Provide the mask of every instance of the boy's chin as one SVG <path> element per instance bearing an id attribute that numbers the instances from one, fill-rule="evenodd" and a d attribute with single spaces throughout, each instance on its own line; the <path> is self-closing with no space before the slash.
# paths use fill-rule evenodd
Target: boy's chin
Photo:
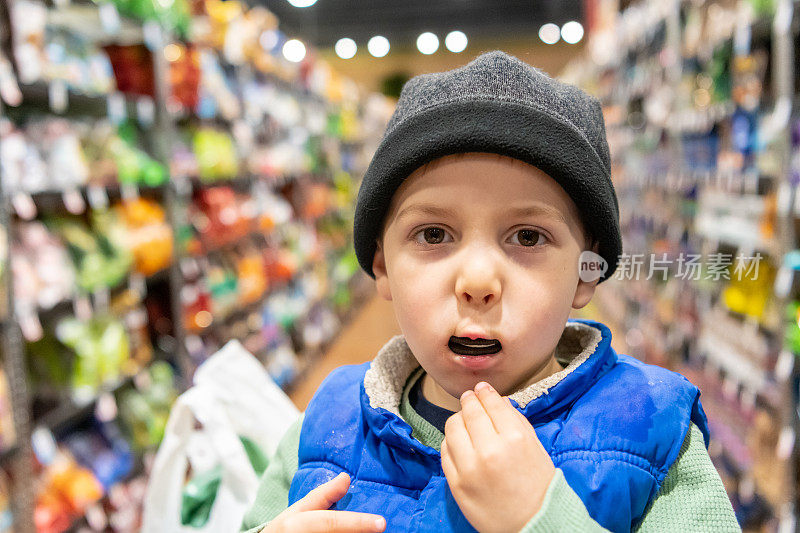
<path id="1" fill-rule="evenodd" d="M 441 389 L 445 391 L 449 395 L 453 397 L 456 401 L 460 401 L 461 395 L 468 390 L 474 390 L 474 388 L 479 382 L 484 381 L 492 385 L 494 389 L 500 391 L 499 384 L 496 380 L 492 378 L 491 374 L 485 374 L 487 375 L 469 376 L 464 379 L 454 382 L 451 375 L 450 381 L 444 385 L 439 385 Z"/>

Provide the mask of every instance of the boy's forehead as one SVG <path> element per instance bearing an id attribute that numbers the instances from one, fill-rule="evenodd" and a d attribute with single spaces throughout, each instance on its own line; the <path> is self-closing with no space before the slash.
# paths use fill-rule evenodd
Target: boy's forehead
<path id="1" fill-rule="evenodd" d="M 463 152 L 461 153 L 450 154 L 436 158 L 422 165 L 413 172 L 409 177 L 413 177 L 433 172 L 440 172 L 446 169 L 455 167 L 460 168 L 470 167 L 475 168 L 494 167 L 510 169 L 511 168 L 523 168 L 534 169 L 539 172 L 541 172 L 538 168 L 523 161 L 506 155 L 487 152 Z"/>
<path id="2" fill-rule="evenodd" d="M 464 212 L 473 213 L 477 211 L 493 211 L 496 219 L 503 219 L 527 216 L 534 216 L 547 217 L 558 221 L 566 225 L 570 225 L 574 222 L 569 220 L 569 215 L 563 212 L 553 204 L 545 202 L 523 202 L 512 205 L 494 205 L 490 206 L 485 203 L 478 204 L 472 208 L 464 210 L 461 205 L 453 205 L 451 201 L 434 199 L 427 201 L 405 202 L 395 215 L 395 219 L 398 220 L 418 214 L 442 217 L 442 218 L 457 217 Z"/>
<path id="3" fill-rule="evenodd" d="M 445 214 L 440 211 L 449 207 L 487 210 L 492 207 L 498 207 L 506 211 L 515 207 L 522 215 L 523 208 L 534 214 L 549 214 L 561 219 L 565 223 L 570 224 L 570 218 L 579 217 L 577 208 L 567 194 L 553 178 L 533 165 L 507 156 L 490 153 L 460 153 L 439 158 L 419 167 L 403 181 L 393 195 L 388 212 L 393 219 L 407 212 L 420 211 L 430 214 Z M 482 201 L 467 206 L 458 194 L 466 194 L 469 187 Z"/>

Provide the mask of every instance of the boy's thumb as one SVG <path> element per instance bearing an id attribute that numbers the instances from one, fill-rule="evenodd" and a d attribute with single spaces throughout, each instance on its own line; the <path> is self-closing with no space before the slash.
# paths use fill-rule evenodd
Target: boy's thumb
<path id="1" fill-rule="evenodd" d="M 293 512 L 297 512 L 319 510 L 327 510 L 335 503 L 345 495 L 349 487 L 350 479 L 347 473 L 342 472 L 334 478 L 310 491 L 307 495 L 288 508 Z"/>

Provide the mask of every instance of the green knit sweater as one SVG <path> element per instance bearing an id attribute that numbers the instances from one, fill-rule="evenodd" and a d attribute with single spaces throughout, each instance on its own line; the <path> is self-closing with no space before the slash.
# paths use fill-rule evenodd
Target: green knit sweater
<path id="1" fill-rule="evenodd" d="M 712 463 L 704 445 L 703 435 L 698 427 L 692 424 L 675 463 L 671 467 L 656 497 L 645 511 L 644 517 L 634 531 L 643 532 L 689 531 L 714 533 L 741 531 L 719 475 Z M 242 531 L 256 533 L 288 506 L 289 486 L 298 467 L 298 452 L 302 415 L 283 437 L 262 478 L 255 501 L 243 520 Z M 570 531 L 594 532 L 607 531 L 591 518 L 579 497 L 569 486 L 560 469 L 556 469 L 556 473 L 547 490 L 541 507 L 520 533 L 536 533 Z M 438 450 L 444 437 L 442 433 L 414 411 L 408 399 L 409 392 L 414 383 L 423 373 L 421 367 L 409 377 L 404 388 L 400 410 L 401 416 L 412 427 L 412 436 L 424 444 Z"/>

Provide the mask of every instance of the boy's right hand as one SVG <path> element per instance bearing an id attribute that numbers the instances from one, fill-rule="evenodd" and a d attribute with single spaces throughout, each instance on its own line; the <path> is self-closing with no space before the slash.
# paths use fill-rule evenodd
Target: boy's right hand
<path id="1" fill-rule="evenodd" d="M 343 472 L 333 479 L 310 491 L 304 498 L 300 499 L 277 516 L 263 529 L 260 533 L 281 533 L 300 532 L 315 533 L 319 532 L 346 533 L 379 533 L 385 530 L 386 524 L 385 519 L 379 515 L 358 512 L 329 510 L 330 507 L 345 495 L 349 487 L 350 481 L 349 475 Z"/>

